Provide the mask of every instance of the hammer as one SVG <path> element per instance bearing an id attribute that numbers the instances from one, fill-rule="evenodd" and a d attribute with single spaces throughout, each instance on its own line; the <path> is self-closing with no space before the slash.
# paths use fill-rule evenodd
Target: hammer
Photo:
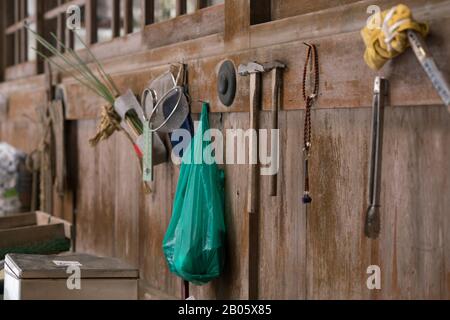
<path id="1" fill-rule="evenodd" d="M 249 299 L 258 299 L 259 283 L 258 277 L 259 271 L 259 216 L 257 211 L 258 205 L 258 185 L 259 181 L 258 170 L 258 132 L 254 133 L 258 128 L 258 121 L 261 93 L 261 73 L 266 72 L 264 65 L 254 62 L 238 66 L 238 71 L 241 76 L 250 76 L 250 127 L 253 131 L 250 135 L 249 165 L 247 197 L 247 215 L 249 232 L 248 234 L 249 248 L 252 247 L 248 252 L 248 295 Z"/>
<path id="2" fill-rule="evenodd" d="M 249 168 L 247 202 L 247 211 L 249 214 L 256 213 L 257 203 L 258 199 L 256 194 L 258 185 L 257 168 L 258 170 L 258 125 L 259 107 L 261 95 L 261 73 L 266 72 L 264 65 L 255 62 L 251 62 L 247 64 L 241 64 L 238 68 L 238 73 L 242 76 L 250 76 L 250 129 L 256 131 L 256 136 L 253 131 L 250 137 Z"/>

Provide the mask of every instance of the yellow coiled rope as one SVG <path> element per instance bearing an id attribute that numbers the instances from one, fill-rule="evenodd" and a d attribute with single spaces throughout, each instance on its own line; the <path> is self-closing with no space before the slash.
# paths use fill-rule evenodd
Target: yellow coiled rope
<path id="1" fill-rule="evenodd" d="M 362 29 L 361 34 L 366 46 L 366 50 L 364 55 L 364 59 L 369 67 L 375 70 L 379 70 L 388 60 L 396 57 L 402 53 L 408 48 L 409 44 L 405 30 L 413 30 L 419 33 L 425 38 L 430 30 L 427 24 L 418 22 L 413 19 L 411 11 L 406 5 L 400 4 L 379 14 L 373 15 L 369 21 L 366 27 Z M 377 19 L 379 23 L 377 24 Z"/>

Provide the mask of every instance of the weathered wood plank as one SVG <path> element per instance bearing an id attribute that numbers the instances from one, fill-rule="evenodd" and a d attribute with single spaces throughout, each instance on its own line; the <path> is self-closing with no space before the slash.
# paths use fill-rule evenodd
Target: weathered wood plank
<path id="1" fill-rule="evenodd" d="M 242 1 L 238 0 L 227 0 L 225 3 L 225 22 L 224 41 L 226 44 L 226 50 L 231 51 L 239 50 L 248 48 L 250 43 L 249 31 L 251 22 L 251 1 L 249 0 Z"/>
<path id="2" fill-rule="evenodd" d="M 448 161 L 444 160 L 448 154 L 443 147 L 450 134 L 448 116 L 443 108 L 390 108 L 386 109 L 383 159 L 381 209 L 381 235 L 378 241 L 367 240 L 363 234 L 366 203 L 368 150 L 371 109 L 347 110 L 321 110 L 314 112 L 314 124 L 311 185 L 314 200 L 308 215 L 308 299 L 366 299 L 370 298 L 399 299 L 445 298 L 447 290 L 445 279 L 448 273 L 444 241 L 446 231 L 442 229 L 449 217 L 445 213 L 449 201 L 438 196 L 449 186 L 446 182 L 449 169 Z M 382 287 L 381 291 L 372 292 L 366 288 L 366 270 L 369 265 L 379 265 L 381 269 Z"/>
<path id="3" fill-rule="evenodd" d="M 139 167 L 138 160 L 128 139 L 122 133 L 116 133 L 112 139 L 116 140 L 115 155 L 111 155 L 115 157 L 114 168 L 111 163 L 106 165 L 114 173 L 116 178 L 114 199 L 115 205 L 115 256 L 129 263 L 134 266 L 139 267 L 139 239 L 140 225 L 139 221 L 140 211 L 139 198 L 140 200 L 141 178 Z M 147 226 L 142 228 L 142 232 L 147 232 Z"/>
<path id="4" fill-rule="evenodd" d="M 27 119 L 19 119 L 17 120 L 2 121 L 0 128 L 1 131 L 0 136 L 3 142 L 5 142 L 24 152 L 29 153 L 33 151 L 37 148 L 41 138 L 39 126 L 34 122 Z"/>
<path id="5" fill-rule="evenodd" d="M 78 251 L 88 253 L 101 253 L 97 250 L 96 235 L 96 228 L 95 224 L 100 221 L 103 214 L 99 205 L 99 176 L 98 172 L 99 160 L 98 149 L 89 146 L 88 141 L 95 133 L 96 122 L 91 120 L 86 121 L 77 121 L 77 151 L 76 155 L 79 171 L 80 173 L 76 190 L 77 196 L 77 200 L 76 231 L 77 229 L 76 246 Z"/>
<path id="6" fill-rule="evenodd" d="M 36 62 L 34 61 L 30 61 L 22 63 L 6 68 L 5 73 L 5 80 L 9 81 L 17 79 L 30 77 L 35 75 L 36 73 Z"/>
<path id="7" fill-rule="evenodd" d="M 141 198 L 141 215 L 139 237 L 139 243 L 144 244 L 139 246 L 140 265 L 141 275 L 151 287 L 164 292 L 171 296 L 180 297 L 179 286 L 180 280 L 168 270 L 167 264 L 163 253 L 162 246 L 163 240 L 171 218 L 173 195 L 175 191 L 175 187 L 172 183 L 175 174 L 171 164 L 163 164 L 155 167 L 155 181 L 152 185 L 153 192 L 149 195 L 143 195 Z M 151 226 L 151 232 L 148 232 L 148 226 Z"/>
<path id="8" fill-rule="evenodd" d="M 116 184 L 120 182 L 116 179 L 116 139 L 112 138 L 98 144 L 95 148 L 89 147 L 91 152 L 95 151 L 98 156 L 98 162 L 96 170 L 97 178 L 94 191 L 91 186 L 91 191 L 95 196 L 95 203 L 100 213 L 94 216 L 94 221 L 93 230 L 95 238 L 96 250 L 103 255 L 108 256 L 115 256 L 115 244 L 116 240 L 115 231 L 115 208 Z M 79 142 L 88 144 L 88 141 L 81 141 Z"/>
<path id="9" fill-rule="evenodd" d="M 298 0 L 271 0 L 272 10 L 272 19 L 275 20 L 282 19 L 293 16 L 300 15 L 327 9 L 329 8 L 342 6 L 353 2 L 357 2 L 359 0 L 345 0 L 331 1 L 325 0 L 303 1 L 300 6 Z"/>
<path id="10" fill-rule="evenodd" d="M 224 8 L 222 4 L 186 15 L 182 15 L 166 21 L 144 27 L 142 34 L 142 43 L 146 48 L 150 49 L 198 38 L 217 33 L 223 32 L 224 28 Z M 164 37 L 160 36 L 164 33 Z"/>
<path id="11" fill-rule="evenodd" d="M 364 46 L 357 31 L 308 41 L 317 44 L 321 60 L 321 94 L 317 102 L 317 108 L 343 108 L 369 106 L 371 101 L 373 77 L 377 74 L 383 75 L 391 79 L 392 90 L 391 103 L 397 106 L 438 105 L 442 103 L 424 72 L 420 68 L 413 53 L 409 51 L 397 58 L 395 62 L 389 63 L 378 73 L 370 70 L 363 61 Z M 303 104 L 299 102 L 299 90 L 301 86 L 301 79 L 298 75 L 302 72 L 306 48 L 301 40 L 273 46 L 243 51 L 238 54 L 220 55 L 220 45 L 214 47 L 215 54 L 211 58 L 205 49 L 205 56 L 201 56 L 198 50 L 202 43 L 210 39 L 212 47 L 217 38 L 212 36 L 166 48 L 157 48 L 149 51 L 134 59 L 126 59 L 128 68 L 138 69 L 114 77 L 120 83 L 126 83 L 133 79 L 144 85 L 141 81 L 145 66 L 150 70 L 163 64 L 182 60 L 190 66 L 189 80 L 191 93 L 193 100 L 207 100 L 212 102 L 212 112 L 226 112 L 247 111 L 248 79 L 238 76 L 238 97 L 231 109 L 221 105 L 218 99 L 216 87 L 210 83 L 216 83 L 218 67 L 224 58 L 231 58 L 236 65 L 252 60 L 263 61 L 281 60 L 289 66 L 284 75 L 284 81 L 289 84 L 283 92 L 284 110 L 303 109 Z M 96 115 L 98 100 L 91 95 L 83 95 L 83 109 L 79 108 L 80 92 L 87 91 L 76 85 L 69 84 L 72 90 L 68 90 L 68 117 L 91 117 Z M 450 51 L 450 44 L 444 41 L 441 35 L 433 34 L 427 41 L 437 61 L 444 73 L 450 70 L 450 64 L 446 53 Z M 267 111 L 271 106 L 271 95 L 269 75 L 265 75 L 264 87 L 263 108 Z M 434 26 L 444 28 L 450 24 L 450 19 L 442 19 L 434 22 Z M 194 112 L 199 112 L 200 106 L 194 106 Z"/>
<path id="12" fill-rule="evenodd" d="M 306 222 L 307 214 L 305 208 L 301 203 L 301 199 L 303 192 L 303 169 L 300 161 L 294 161 L 302 152 L 302 146 L 301 141 L 303 132 L 300 124 L 304 122 L 303 112 L 284 111 L 279 113 L 280 129 L 280 146 L 281 154 L 278 178 L 279 191 L 277 197 L 269 197 L 270 180 L 267 176 L 261 178 L 260 196 L 261 200 L 260 241 L 259 299 L 306 299 L 306 286 L 308 275 L 306 268 L 307 259 L 306 240 L 307 227 Z M 271 124 L 271 117 L 269 112 L 261 114 L 261 128 L 269 128 Z"/>
<path id="13" fill-rule="evenodd" d="M 449 198 L 441 195 L 448 194 L 450 166 L 448 159 L 450 155 L 449 150 L 445 146 L 450 138 L 450 117 L 442 107 L 420 108 L 414 109 L 405 109 L 397 108 L 387 109 L 385 115 L 385 133 L 384 138 L 381 200 L 382 204 L 382 228 L 379 244 L 380 249 L 378 262 L 384 275 L 380 296 L 385 299 L 445 299 L 449 292 L 448 238 L 448 229 L 450 218 L 448 211 L 450 204 Z"/>

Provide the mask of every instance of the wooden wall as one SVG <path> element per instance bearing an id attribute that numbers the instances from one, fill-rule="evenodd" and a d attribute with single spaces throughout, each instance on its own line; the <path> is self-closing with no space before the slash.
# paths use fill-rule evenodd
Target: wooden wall
<path id="1" fill-rule="evenodd" d="M 371 117 L 371 94 L 375 73 L 366 68 L 362 60 L 363 48 L 357 30 L 367 18 L 365 8 L 373 1 L 363 1 L 344 9 L 337 7 L 314 14 L 309 13 L 332 6 L 330 1 L 273 1 L 275 22 L 247 27 L 243 17 L 229 14 L 236 11 L 245 16 L 240 4 L 247 2 L 228 0 L 223 7 L 225 24 L 223 32 L 181 42 L 167 40 L 162 46 L 143 43 L 144 49 L 116 58 L 106 51 L 105 65 L 123 89 L 129 86 L 138 94 L 148 80 L 167 68 L 168 63 L 183 60 L 190 66 L 190 87 L 194 100 L 204 98 L 212 102 L 211 126 L 222 130 L 248 127 L 248 79 L 238 79 L 238 99 L 230 110 L 220 105 L 215 96 L 215 80 L 218 63 L 228 57 L 238 64 L 250 59 L 267 60 L 277 58 L 285 60 L 290 67 L 285 76 L 284 107 L 280 114 L 282 150 L 279 197 L 268 198 L 269 178 L 262 177 L 260 187 L 261 209 L 259 222 L 258 269 L 259 299 L 294 299 L 450 299 L 450 149 L 450 116 L 439 101 L 411 53 L 406 53 L 382 72 L 392 83 L 391 105 L 386 109 L 382 180 L 382 228 L 380 238 L 375 241 L 364 238 L 363 227 L 367 194 L 367 180 Z M 66 90 L 72 182 L 76 196 L 77 251 L 120 257 L 139 268 L 141 277 L 140 297 L 148 299 L 161 298 L 180 299 L 180 280 L 168 272 L 162 250 L 162 240 L 169 222 L 179 169 L 173 163 L 157 166 L 153 194 L 143 194 L 137 160 L 125 138 L 118 133 L 95 149 L 88 146 L 88 140 L 95 132 L 99 101 L 67 78 L 63 82 Z M 245 212 L 247 166 L 226 165 L 227 262 L 224 275 L 205 287 L 191 286 L 191 293 L 198 299 L 245 299 L 249 297 L 249 254 L 255 254 L 255 248 L 248 240 L 248 217 Z M 304 112 L 299 92 L 300 75 L 304 57 L 303 40 L 318 43 L 321 60 L 322 94 L 313 113 L 313 143 L 311 184 L 314 201 L 308 210 L 301 204 L 303 174 L 302 149 Z M 2 120 L 0 138 L 29 150 L 37 139 L 36 130 L 22 119 L 20 126 Z M 431 26 L 449 26 L 449 1 L 405 1 L 434 22 Z M 20 108 L 18 87 L 36 91 L 44 85 L 42 77 L 31 80 L 0 85 L 0 91 L 10 96 L 10 108 Z M 435 32 L 429 43 L 446 75 L 450 74 L 449 47 L 439 32 Z M 376 264 L 381 267 L 382 290 L 372 292 L 366 288 L 367 266 Z M 264 110 L 270 107 L 269 83 L 265 76 Z M 270 126 L 269 112 L 262 112 L 260 122 L 262 129 Z M 153 31 L 168 27 L 155 25 Z M 334 6 L 353 1 L 338 1 Z M 392 2 L 379 1 L 384 7 Z M 296 12 L 290 19 L 286 12 Z M 346 19 L 338 13 L 346 12 Z M 101 47 L 95 51 L 101 56 Z"/>

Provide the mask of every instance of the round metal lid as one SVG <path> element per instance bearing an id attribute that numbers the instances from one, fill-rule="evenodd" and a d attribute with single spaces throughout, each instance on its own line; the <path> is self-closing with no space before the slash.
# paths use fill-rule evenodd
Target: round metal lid
<path id="1" fill-rule="evenodd" d="M 237 87 L 236 78 L 236 73 L 234 65 L 232 61 L 228 60 L 223 62 L 219 70 L 218 76 L 217 87 L 218 95 L 220 100 L 225 106 L 230 107 L 233 103 L 235 98 L 236 92 L 236 85 Z"/>

